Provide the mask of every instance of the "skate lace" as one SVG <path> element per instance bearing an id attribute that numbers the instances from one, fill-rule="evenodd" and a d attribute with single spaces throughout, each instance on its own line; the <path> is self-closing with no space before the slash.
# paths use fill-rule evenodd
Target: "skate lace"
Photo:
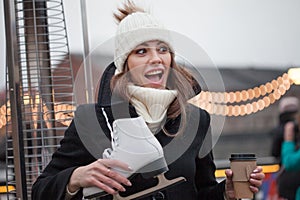
<path id="1" fill-rule="evenodd" d="M 104 109 L 105 108 L 102 108 L 102 112 L 106 120 L 107 127 L 109 128 L 111 137 L 111 147 L 113 148 L 108 148 L 104 150 L 103 154 L 103 158 L 109 158 L 111 157 L 111 153 L 114 151 L 116 151 L 116 147 L 119 146 L 119 139 L 118 134 L 116 130 L 112 128 L 108 120 L 108 117 Z"/>

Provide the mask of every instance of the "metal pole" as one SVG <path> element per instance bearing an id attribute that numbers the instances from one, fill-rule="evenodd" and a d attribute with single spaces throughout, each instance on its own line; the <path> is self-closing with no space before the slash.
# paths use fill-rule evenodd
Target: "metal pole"
<path id="1" fill-rule="evenodd" d="M 16 194 L 18 199 L 27 200 L 26 178 L 25 161 L 24 151 L 23 134 L 22 119 L 21 110 L 20 91 L 19 60 L 17 40 L 16 21 L 14 0 L 7 0 L 2 2 L 4 2 L 5 24 L 6 42 L 6 46 L 7 54 L 6 54 L 8 74 L 9 78 L 9 95 L 11 107 L 12 139 L 13 137 L 13 148 L 16 186 Z"/>
<path id="2" fill-rule="evenodd" d="M 87 19 L 86 2 L 85 0 L 81 0 L 81 17 L 83 36 L 84 51 L 83 54 L 83 63 L 84 69 L 85 83 L 86 99 L 87 103 L 92 103 L 94 100 L 94 94 L 93 79 L 92 74 L 91 57 L 89 54 L 89 43 L 88 30 Z"/>

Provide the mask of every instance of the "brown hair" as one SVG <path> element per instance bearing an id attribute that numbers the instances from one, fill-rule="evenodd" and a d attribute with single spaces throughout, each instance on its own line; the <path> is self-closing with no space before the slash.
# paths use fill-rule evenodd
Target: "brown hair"
<path id="1" fill-rule="evenodd" d="M 133 13 L 138 12 L 145 12 L 145 10 L 141 8 L 136 5 L 130 0 L 129 0 L 124 3 L 123 4 L 123 8 L 118 8 L 118 9 L 117 13 L 114 13 L 113 15 L 117 22 L 118 23 L 119 23 L 127 16 Z"/>
<path id="2" fill-rule="evenodd" d="M 163 130 L 166 135 L 174 137 L 183 133 L 186 126 L 187 121 L 187 111 L 186 109 L 187 101 L 195 95 L 193 88 L 197 84 L 195 80 L 189 72 L 181 66 L 177 65 L 174 59 L 174 55 L 175 54 L 171 53 L 172 60 L 171 64 L 171 68 L 167 83 L 167 89 L 174 90 L 178 92 L 177 98 L 172 102 L 168 109 L 167 113 L 167 117 L 173 119 L 177 118 L 181 113 L 180 120 L 180 127 L 176 134 L 169 134 L 163 127 Z M 130 77 L 127 72 L 129 71 L 127 65 L 126 61 L 124 71 L 120 73 L 113 76 L 111 82 L 111 89 L 113 90 L 129 101 L 130 101 L 130 96 L 127 89 L 127 85 L 131 82 Z"/>
<path id="3" fill-rule="evenodd" d="M 174 90 L 178 92 L 177 98 L 172 102 L 168 109 L 167 113 L 167 117 L 173 119 L 177 118 L 181 113 L 180 120 L 180 127 L 176 134 L 170 134 L 163 128 L 166 135 L 174 137 L 182 133 L 186 127 L 187 113 L 186 107 L 188 98 L 189 99 L 195 95 L 193 88 L 197 84 L 195 80 L 189 72 L 184 68 L 176 64 L 174 57 L 174 53 L 171 52 L 171 68 L 167 83 L 167 89 Z M 131 81 L 128 73 L 127 60 L 124 65 L 124 71 L 120 73 L 113 76 L 110 84 L 111 86 L 111 90 L 113 90 L 129 101 L 130 101 L 130 96 L 127 90 L 127 86 Z M 114 16 L 118 23 L 122 21 L 126 16 L 135 12 L 145 12 L 145 10 L 137 6 L 130 0 L 123 4 L 123 8 L 118 8 L 118 13 L 114 13 Z"/>

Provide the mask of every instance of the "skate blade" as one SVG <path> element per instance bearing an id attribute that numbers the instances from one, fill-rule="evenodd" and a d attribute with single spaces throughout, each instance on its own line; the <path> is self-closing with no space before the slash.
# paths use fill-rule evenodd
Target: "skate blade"
<path id="1" fill-rule="evenodd" d="M 186 181 L 187 180 L 183 177 L 180 177 L 169 180 L 165 178 L 164 174 L 161 174 L 157 176 L 158 180 L 158 184 L 157 185 L 147 189 L 131 195 L 124 197 L 123 197 L 118 194 L 114 195 L 114 196 L 113 200 L 133 200 L 137 198 L 140 198 L 148 196 L 157 192 L 157 191 L 164 190 L 170 187 L 172 187 L 176 185 Z"/>

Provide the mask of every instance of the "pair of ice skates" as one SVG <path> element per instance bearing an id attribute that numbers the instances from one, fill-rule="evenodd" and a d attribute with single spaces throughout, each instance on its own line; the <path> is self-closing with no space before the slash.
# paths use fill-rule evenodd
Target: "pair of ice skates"
<path id="1" fill-rule="evenodd" d="M 114 196 L 114 200 L 129 200 L 143 197 L 184 181 L 186 178 L 180 177 L 170 180 L 166 179 L 163 173 L 169 170 L 163 154 L 163 148 L 149 129 L 142 117 L 137 118 L 128 118 L 115 120 L 111 132 L 112 149 L 106 149 L 103 154 L 103 158 L 114 159 L 122 161 L 128 164 L 132 168 L 131 172 L 113 168 L 111 169 L 130 179 L 131 176 L 136 173 L 141 173 L 144 178 L 158 177 L 158 184 L 155 186 L 131 195 L 126 197 L 122 197 L 118 194 Z M 85 199 L 104 196 L 108 194 L 106 192 L 96 187 L 83 188 L 83 194 Z"/>

